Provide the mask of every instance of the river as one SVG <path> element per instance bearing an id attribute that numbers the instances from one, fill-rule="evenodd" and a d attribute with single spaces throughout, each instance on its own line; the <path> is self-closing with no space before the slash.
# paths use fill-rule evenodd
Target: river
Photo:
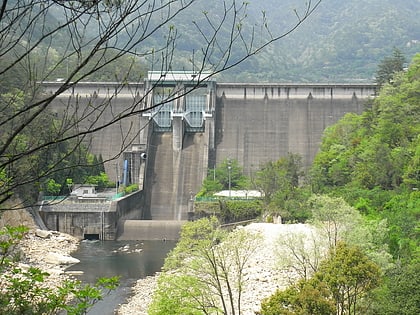
<path id="1" fill-rule="evenodd" d="M 124 303 L 131 293 L 131 288 L 137 279 L 152 275 L 161 270 L 165 258 L 170 250 L 174 248 L 176 242 L 172 241 L 82 241 L 77 251 L 72 253 L 72 256 L 80 260 L 80 263 L 74 265 L 68 268 L 67 271 L 83 271 L 82 275 L 76 276 L 79 280 L 89 283 L 94 283 L 98 277 L 105 277 L 120 276 L 120 286 L 114 291 L 93 307 L 88 313 L 90 315 L 112 315 L 119 304 Z"/>

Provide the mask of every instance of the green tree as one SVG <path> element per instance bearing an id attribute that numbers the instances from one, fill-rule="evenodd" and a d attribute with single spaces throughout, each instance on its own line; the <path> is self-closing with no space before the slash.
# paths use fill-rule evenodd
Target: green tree
<path id="1" fill-rule="evenodd" d="M 378 68 L 375 79 L 376 83 L 381 86 L 387 83 L 392 83 L 393 78 L 395 73 L 402 71 L 404 68 L 404 64 L 406 63 L 406 59 L 403 54 L 398 48 L 394 48 L 392 55 L 383 59 L 378 66 Z"/>
<path id="2" fill-rule="evenodd" d="M 221 190 L 226 190 L 230 189 L 235 190 L 247 189 L 249 186 L 249 182 L 247 177 L 243 173 L 242 167 L 239 165 L 237 160 L 226 158 L 215 168 L 213 170 L 209 170 L 206 178 L 203 183 L 202 187 L 197 196 L 210 196 L 217 192 Z"/>
<path id="3" fill-rule="evenodd" d="M 315 226 L 319 228 L 320 234 L 326 238 L 330 249 L 334 250 L 338 243 L 343 241 L 347 244 L 361 248 L 368 257 L 385 270 L 392 267 L 392 259 L 387 242 L 389 235 L 389 228 L 386 220 L 368 219 L 363 217 L 356 209 L 345 202 L 343 198 L 331 197 L 324 195 L 314 195 L 310 200 L 313 216 L 313 222 Z"/>
<path id="4" fill-rule="evenodd" d="M 302 169 L 302 158 L 297 154 L 290 153 L 285 157 L 281 158 L 275 162 L 270 161 L 262 165 L 256 173 L 255 176 L 254 183 L 255 187 L 263 193 L 266 204 L 270 203 L 275 193 L 279 191 L 284 191 L 286 195 L 291 190 L 298 187 L 300 178 L 304 175 Z"/>
<path id="5" fill-rule="evenodd" d="M 53 196 L 58 194 L 59 193 L 61 189 L 61 185 L 57 183 L 56 183 L 54 179 L 51 179 L 47 181 L 46 186 L 46 191 L 48 194 Z"/>
<path id="6" fill-rule="evenodd" d="M 394 76 L 393 85 L 384 85 L 375 101 L 360 115 L 347 115 L 335 125 L 326 130 L 322 143 L 320 152 L 315 158 L 311 172 L 312 189 L 316 192 L 322 192 L 341 197 L 363 213 L 380 222 L 385 219 L 389 227 L 384 241 L 393 257 L 398 260 L 409 261 L 418 256 L 419 250 L 417 227 L 418 191 L 420 187 L 419 158 L 420 111 L 418 91 L 420 87 L 420 54 L 414 57 L 407 71 Z M 374 247 L 379 248 L 378 242 Z"/>
<path id="7" fill-rule="evenodd" d="M 282 157 L 277 162 L 270 161 L 262 165 L 255 175 L 253 181 L 253 185 L 263 194 L 267 212 L 272 215 L 280 215 L 283 221 L 297 221 L 302 222 L 306 220 L 310 214 L 305 205 L 310 193 L 307 187 L 300 184 L 304 176 L 302 168 L 302 160 L 301 155 L 289 153 L 286 157 Z"/>
<path id="8" fill-rule="evenodd" d="M 296 284 L 284 290 L 278 290 L 268 298 L 262 301 L 260 314 L 263 315 L 336 315 L 335 303 L 330 299 L 331 293 L 325 283 L 321 282 L 315 278 L 310 279 L 302 279 Z"/>
<path id="9" fill-rule="evenodd" d="M 341 198 L 334 198 L 324 195 L 315 195 L 309 199 L 312 209 L 312 215 L 315 225 L 319 227 L 322 233 L 327 239 L 330 248 L 335 248 L 340 240 L 346 240 L 356 226 L 362 223 L 361 215 L 355 209 L 349 205 Z"/>
<path id="10" fill-rule="evenodd" d="M 386 218 L 389 223 L 388 244 L 393 257 L 398 261 L 402 261 L 406 263 L 420 258 L 420 224 L 419 220 L 420 214 L 420 192 L 415 190 L 413 191 L 399 194 L 395 196 L 384 205 L 383 217 Z"/>
<path id="11" fill-rule="evenodd" d="M 84 183 L 96 185 L 98 190 L 103 189 L 109 187 L 110 185 L 111 184 L 107 174 L 104 172 L 101 173 L 96 175 L 94 175 L 88 176 L 84 181 Z"/>
<path id="12" fill-rule="evenodd" d="M 195 277 L 187 274 L 179 273 L 174 274 L 162 274 L 159 276 L 157 289 L 154 294 L 153 300 L 148 310 L 148 314 L 153 315 L 170 314 L 179 315 L 183 314 L 196 315 L 220 313 L 221 309 L 217 305 L 217 297 L 208 294 L 208 288 Z"/>
<path id="13" fill-rule="evenodd" d="M 263 207 L 261 201 L 257 199 L 255 200 L 247 199 L 249 200 L 219 200 L 220 213 L 218 216 L 221 222 L 225 224 L 235 222 L 255 219 L 261 216 Z"/>
<path id="14" fill-rule="evenodd" d="M 417 261 L 412 264 L 408 264 L 403 266 L 397 265 L 385 275 L 384 283 L 380 289 L 376 291 L 375 295 L 376 299 L 371 311 L 369 314 L 397 315 L 403 315 L 420 314 L 420 297 L 418 293 L 418 288 L 420 285 L 420 265 Z"/>
<path id="15" fill-rule="evenodd" d="M 320 281 L 326 284 L 332 295 L 335 302 L 337 314 L 341 315 L 348 314 L 362 314 L 367 311 L 362 309 L 363 303 L 363 298 L 380 284 L 381 274 L 380 268 L 367 257 L 358 247 L 350 246 L 340 242 L 335 248 L 331 250 L 328 258 L 322 262 L 318 272 L 315 276 Z"/>
<path id="16" fill-rule="evenodd" d="M 241 314 L 241 299 L 246 281 L 244 271 L 247 262 L 261 243 L 260 235 L 250 233 L 242 229 L 228 233 L 220 229 L 218 222 L 215 218 L 206 218 L 197 221 L 185 224 L 182 229 L 179 243 L 165 261 L 163 277 L 159 282 L 158 290 L 153 299 L 149 314 L 162 314 L 161 309 L 171 309 L 171 314 L 210 314 L 216 311 L 225 314 Z M 187 302 L 182 305 L 177 305 L 183 301 Z"/>
<path id="17" fill-rule="evenodd" d="M 360 248 L 340 242 L 335 248 L 331 248 L 328 257 L 322 261 L 318 271 L 314 274 L 312 278 L 302 279 L 294 285 L 282 291 L 278 290 L 270 297 L 262 302 L 261 314 L 266 315 L 283 314 L 287 315 L 322 314 L 352 315 L 359 314 L 366 314 L 368 310 L 366 306 L 366 299 L 373 290 L 379 286 L 381 278 L 381 273 L 380 268 L 367 257 Z"/>

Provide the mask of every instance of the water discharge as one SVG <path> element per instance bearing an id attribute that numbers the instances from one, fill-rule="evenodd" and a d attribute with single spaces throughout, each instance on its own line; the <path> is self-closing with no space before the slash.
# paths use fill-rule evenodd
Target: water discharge
<path id="1" fill-rule="evenodd" d="M 89 283 L 94 283 L 98 277 L 105 277 L 120 276 L 121 284 L 118 289 L 107 296 L 89 311 L 88 315 L 112 315 L 119 304 L 124 303 L 127 298 L 131 293 L 131 288 L 137 279 L 152 275 L 160 271 L 165 258 L 170 250 L 174 248 L 176 242 L 172 241 L 82 241 L 78 250 L 71 255 L 79 259 L 80 263 L 69 267 L 66 271 L 72 272 L 83 271 L 83 275 L 76 275 L 77 279 Z"/>

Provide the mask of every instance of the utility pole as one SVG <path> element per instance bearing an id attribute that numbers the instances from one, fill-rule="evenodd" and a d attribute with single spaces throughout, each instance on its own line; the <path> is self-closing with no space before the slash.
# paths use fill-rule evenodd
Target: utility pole
<path id="1" fill-rule="evenodd" d="M 231 196 L 231 162 L 229 158 L 228 163 L 228 183 L 229 195 L 229 199 Z"/>

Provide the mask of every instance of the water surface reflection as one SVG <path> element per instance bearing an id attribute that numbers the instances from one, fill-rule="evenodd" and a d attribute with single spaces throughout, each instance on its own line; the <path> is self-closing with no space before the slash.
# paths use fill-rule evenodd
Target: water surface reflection
<path id="1" fill-rule="evenodd" d="M 94 283 L 98 277 L 105 277 L 120 276 L 121 282 L 120 288 L 108 296 L 94 307 L 89 313 L 89 315 L 109 315 L 114 314 L 114 310 L 119 304 L 124 302 L 127 297 L 130 293 L 130 289 L 136 280 L 148 276 L 153 275 L 161 270 L 166 256 L 174 247 L 177 242 L 171 241 L 83 241 L 76 252 L 72 253 L 72 256 L 79 259 L 79 263 L 68 268 L 67 271 L 83 271 L 83 275 L 77 276 L 79 280 L 90 283 Z"/>

